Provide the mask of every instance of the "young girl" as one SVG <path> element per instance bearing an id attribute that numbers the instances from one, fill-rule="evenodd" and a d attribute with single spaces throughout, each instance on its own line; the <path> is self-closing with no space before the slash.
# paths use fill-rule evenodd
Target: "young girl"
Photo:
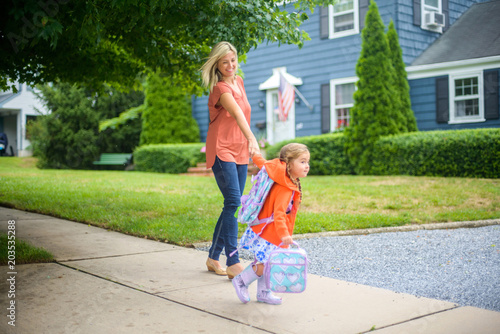
<path id="1" fill-rule="evenodd" d="M 257 301 L 271 304 L 281 304 L 282 300 L 267 289 L 265 279 L 263 275 L 265 264 L 268 260 L 271 252 L 281 246 L 286 248 L 293 243 L 292 237 L 296 214 L 302 198 L 300 178 L 306 177 L 309 171 L 309 164 L 310 154 L 305 144 L 291 143 L 281 149 L 279 158 L 267 161 L 258 153 L 251 157 L 260 170 L 264 165 L 270 178 L 275 182 L 272 187 L 263 206 L 258 218 L 263 219 L 274 213 L 274 221 L 264 227 L 265 223 L 248 228 L 245 232 L 240 241 L 244 248 L 253 251 L 256 260 L 231 281 L 240 300 L 244 303 L 249 303 L 248 287 L 253 281 L 258 280 L 257 293 Z M 290 201 L 293 195 L 292 203 Z"/>

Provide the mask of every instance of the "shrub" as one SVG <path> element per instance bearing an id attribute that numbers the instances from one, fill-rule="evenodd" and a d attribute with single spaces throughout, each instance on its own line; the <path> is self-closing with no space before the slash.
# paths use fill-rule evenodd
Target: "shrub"
<path id="1" fill-rule="evenodd" d="M 268 160 L 277 157 L 281 148 L 286 144 L 293 142 L 305 144 L 309 149 L 311 155 L 310 162 L 310 175 L 346 175 L 354 173 L 353 168 L 348 159 L 345 153 L 344 147 L 345 141 L 345 136 L 341 133 L 332 133 L 323 135 L 296 138 L 292 140 L 284 141 L 271 146 L 266 151 Z"/>
<path id="2" fill-rule="evenodd" d="M 457 177 L 469 177 L 500 178 L 500 129 L 476 129 L 474 130 L 439 131 L 413 133 L 383 137 L 376 143 L 372 169 L 372 173 L 378 175 L 402 175 Z"/>
<path id="3" fill-rule="evenodd" d="M 206 158 L 204 153 L 201 152 L 202 147 L 206 145 L 203 143 L 190 143 L 188 144 L 152 144 L 139 147 L 134 151 L 134 155 L 135 170 L 140 171 L 152 172 L 169 173 L 175 174 L 187 172 L 188 168 L 194 166 L 199 162 L 204 162 Z"/>

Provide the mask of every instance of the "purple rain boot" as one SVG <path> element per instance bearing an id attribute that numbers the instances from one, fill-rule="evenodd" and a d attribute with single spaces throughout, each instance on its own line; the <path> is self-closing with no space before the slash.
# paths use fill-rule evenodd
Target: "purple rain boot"
<path id="1" fill-rule="evenodd" d="M 248 293 L 248 286 L 258 278 L 258 277 L 253 268 L 253 265 L 251 264 L 243 270 L 240 274 L 236 276 L 232 279 L 232 283 L 236 291 L 237 295 L 241 301 L 246 304 L 251 300 Z"/>
<path id="2" fill-rule="evenodd" d="M 257 299 L 260 303 L 261 302 L 274 305 L 278 305 L 282 304 L 282 300 L 281 298 L 274 295 L 271 290 L 267 288 L 266 279 L 264 273 L 262 276 L 258 277 L 257 286 Z"/>

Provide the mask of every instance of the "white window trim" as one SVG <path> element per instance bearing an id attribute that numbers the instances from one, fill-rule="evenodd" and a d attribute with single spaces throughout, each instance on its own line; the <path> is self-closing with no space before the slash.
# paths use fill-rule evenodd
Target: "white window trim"
<path id="1" fill-rule="evenodd" d="M 330 80 L 330 126 L 331 132 L 338 131 L 337 126 L 337 122 L 338 122 L 336 110 L 339 107 L 348 107 L 352 108 L 353 104 L 339 105 L 338 107 L 336 104 L 336 95 L 335 86 L 338 85 L 355 83 L 355 90 L 357 90 L 357 85 L 358 77 L 348 77 L 346 78 L 334 79 Z"/>
<path id="2" fill-rule="evenodd" d="M 457 124 L 472 123 L 485 122 L 486 120 L 484 116 L 484 99 L 483 76 L 483 71 L 477 71 L 475 72 L 468 72 L 453 74 L 449 76 L 449 109 L 450 111 L 448 124 Z M 455 115 L 455 80 L 460 79 L 471 78 L 476 76 L 478 80 L 478 100 L 479 115 L 477 116 L 462 117 L 458 118 Z"/>
<path id="3" fill-rule="evenodd" d="M 353 0 L 354 25 L 354 29 L 350 30 L 343 31 L 338 33 L 334 33 L 334 22 L 333 17 L 334 13 L 334 9 L 333 5 L 329 5 L 328 9 L 329 9 L 328 17 L 329 29 L 329 38 L 332 39 L 348 36 L 358 34 L 359 32 L 359 7 L 358 0 Z"/>
<path id="4" fill-rule="evenodd" d="M 442 14 L 442 8 L 443 10 L 442 1 L 444 0 L 438 0 L 438 6 L 437 11 L 435 7 L 426 6 L 424 0 L 422 0 L 421 3 L 421 28 L 425 30 L 441 33 L 443 32 L 443 27 L 438 27 L 434 28 L 426 26 L 425 21 L 425 13 L 431 11 L 435 11 L 438 13 Z"/>
<path id="5" fill-rule="evenodd" d="M 422 0 L 421 2 L 422 10 L 426 10 L 427 8 L 425 7 L 429 7 L 430 10 L 437 10 L 437 12 L 441 13 L 442 11 L 442 0 L 438 0 L 438 7 L 429 6 L 425 4 L 425 0 Z"/>

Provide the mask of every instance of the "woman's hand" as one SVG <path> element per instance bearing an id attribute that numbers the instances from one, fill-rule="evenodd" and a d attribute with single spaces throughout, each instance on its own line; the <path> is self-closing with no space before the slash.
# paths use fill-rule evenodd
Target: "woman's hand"
<path id="1" fill-rule="evenodd" d="M 251 156 L 252 158 L 254 154 L 260 153 L 260 149 L 257 141 L 255 137 L 252 135 L 250 139 L 248 141 L 250 158 Z"/>
<path id="2" fill-rule="evenodd" d="M 293 244 L 293 238 L 290 236 L 285 236 L 287 237 L 283 237 L 281 240 L 284 245 L 289 245 Z"/>

